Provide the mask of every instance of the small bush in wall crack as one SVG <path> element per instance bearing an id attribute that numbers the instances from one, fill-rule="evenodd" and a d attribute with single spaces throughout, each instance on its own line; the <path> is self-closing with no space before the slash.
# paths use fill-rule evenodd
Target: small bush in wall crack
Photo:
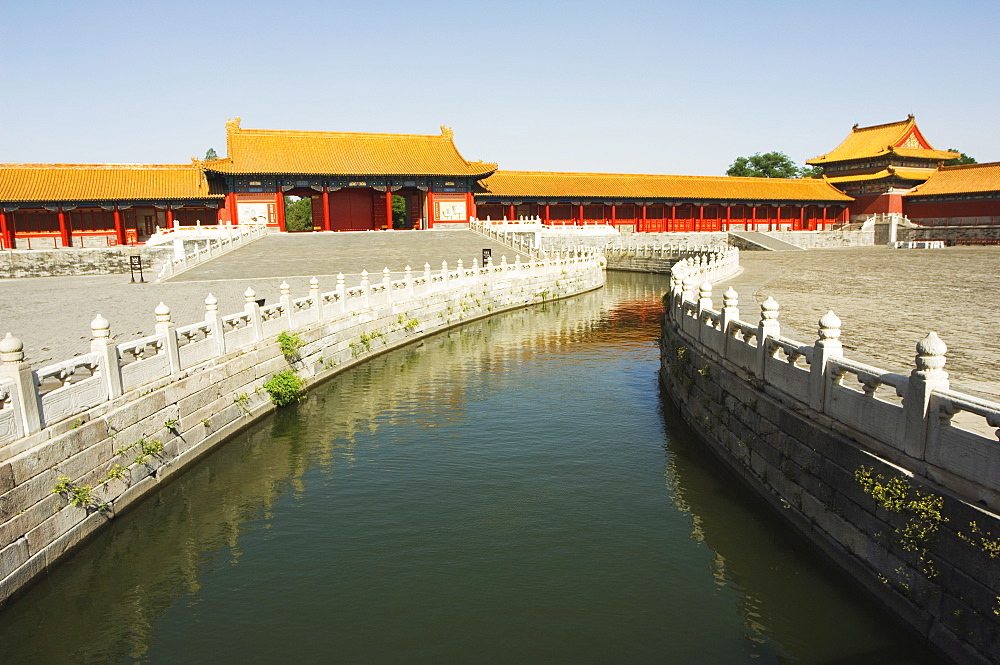
<path id="1" fill-rule="evenodd" d="M 270 396 L 272 402 L 279 407 L 288 405 L 301 400 L 305 394 L 305 381 L 293 371 L 287 370 L 274 374 L 263 386 Z"/>

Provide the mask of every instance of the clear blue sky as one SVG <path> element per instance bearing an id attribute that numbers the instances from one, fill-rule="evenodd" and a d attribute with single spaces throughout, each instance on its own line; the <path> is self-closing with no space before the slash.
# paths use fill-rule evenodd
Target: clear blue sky
<path id="1" fill-rule="evenodd" d="M 243 127 L 255 128 L 437 134 L 442 123 L 454 127 L 457 146 L 466 158 L 498 162 L 505 169 L 721 175 L 736 156 L 779 149 L 800 163 L 837 146 L 856 122 L 862 126 L 902 120 L 911 112 L 935 148 L 956 147 L 982 161 L 1000 161 L 1000 4 L 996 0 L 940 2 L 840 1 L 593 2 L 513 1 L 350 2 L 302 0 L 292 3 L 257 2 L 0 0 L 0 162 L 185 162 L 213 147 L 223 155 L 225 118 L 241 115 Z"/>

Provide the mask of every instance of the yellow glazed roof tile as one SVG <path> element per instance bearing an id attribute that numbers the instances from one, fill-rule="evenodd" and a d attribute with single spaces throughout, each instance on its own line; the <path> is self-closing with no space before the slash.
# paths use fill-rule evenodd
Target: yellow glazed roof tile
<path id="1" fill-rule="evenodd" d="M 910 157 L 943 160 L 959 157 L 958 153 L 933 149 L 923 137 L 915 122 L 915 118 L 911 115 L 903 121 L 867 127 L 854 126 L 847 138 L 831 152 L 809 160 L 805 163 L 812 165 L 821 165 L 834 162 L 875 157 L 893 153 L 906 157 Z"/>
<path id="2" fill-rule="evenodd" d="M 842 176 L 829 176 L 824 178 L 829 182 L 836 184 L 850 182 L 871 181 L 884 179 L 896 176 L 908 180 L 917 180 L 924 181 L 933 175 L 935 171 L 930 169 L 911 169 L 895 167 L 891 167 L 869 174 L 858 174 Z"/>
<path id="3" fill-rule="evenodd" d="M 227 122 L 227 158 L 204 163 L 206 169 L 229 174 L 270 174 L 275 173 L 349 175 L 427 175 L 483 177 L 496 170 L 497 164 L 465 161 L 454 145 L 452 129 L 442 126 L 442 135 L 413 135 L 242 129 L 237 118 Z"/>
<path id="4" fill-rule="evenodd" d="M 849 201 L 854 200 L 821 179 L 742 178 L 738 177 L 581 173 L 498 171 L 480 182 L 484 190 L 480 195 L 514 198 L 593 199 L 638 198 L 809 201 Z"/>
<path id="5" fill-rule="evenodd" d="M 908 196 L 919 196 L 972 193 L 1000 192 L 1000 162 L 947 166 L 935 172 L 929 179 L 906 194 Z"/>
<path id="6" fill-rule="evenodd" d="M 0 201 L 87 201 L 110 200 L 197 199 L 221 196 L 211 191 L 200 164 L 196 162 L 188 165 L 104 164 L 0 164 Z"/>

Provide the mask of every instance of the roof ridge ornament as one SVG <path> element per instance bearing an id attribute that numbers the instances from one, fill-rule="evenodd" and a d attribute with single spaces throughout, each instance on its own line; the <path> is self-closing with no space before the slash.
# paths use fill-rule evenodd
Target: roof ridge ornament
<path id="1" fill-rule="evenodd" d="M 232 132 L 237 132 L 241 130 L 240 124 L 242 119 L 238 116 L 234 118 L 227 117 L 226 127 L 227 133 Z"/>
<path id="2" fill-rule="evenodd" d="M 453 139 L 453 135 L 454 133 L 452 127 L 444 125 L 440 126 L 442 137 L 449 139 Z"/>

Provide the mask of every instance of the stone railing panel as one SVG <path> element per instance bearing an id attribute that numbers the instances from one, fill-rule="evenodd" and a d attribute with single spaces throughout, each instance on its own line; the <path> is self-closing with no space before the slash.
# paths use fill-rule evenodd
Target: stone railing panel
<path id="1" fill-rule="evenodd" d="M 925 455 L 927 462 L 996 492 L 1000 491 L 1000 429 L 1000 404 L 980 399 L 949 390 L 935 390 L 931 395 L 928 411 L 928 434 Z M 960 413 L 976 415 L 984 427 L 975 431 L 954 424 L 953 418 Z M 982 430 L 994 430 L 990 435 L 984 434 Z"/>
<path id="2" fill-rule="evenodd" d="M 164 335 L 154 335 L 130 342 L 117 345 L 123 390 L 127 391 L 135 387 L 146 384 L 169 375 L 170 370 L 169 360 L 165 354 L 159 352 L 164 346 Z"/>
<path id="3" fill-rule="evenodd" d="M 810 387 L 812 347 L 802 345 L 796 341 L 781 337 L 776 338 L 768 337 L 765 341 L 765 360 L 764 379 L 769 385 L 779 386 L 792 397 L 801 402 L 809 404 Z"/>
<path id="4" fill-rule="evenodd" d="M 24 436 L 24 432 L 19 414 L 20 409 L 18 392 L 15 383 L 11 381 L 1 381 L 0 386 L 0 444 L 15 440 Z"/>

